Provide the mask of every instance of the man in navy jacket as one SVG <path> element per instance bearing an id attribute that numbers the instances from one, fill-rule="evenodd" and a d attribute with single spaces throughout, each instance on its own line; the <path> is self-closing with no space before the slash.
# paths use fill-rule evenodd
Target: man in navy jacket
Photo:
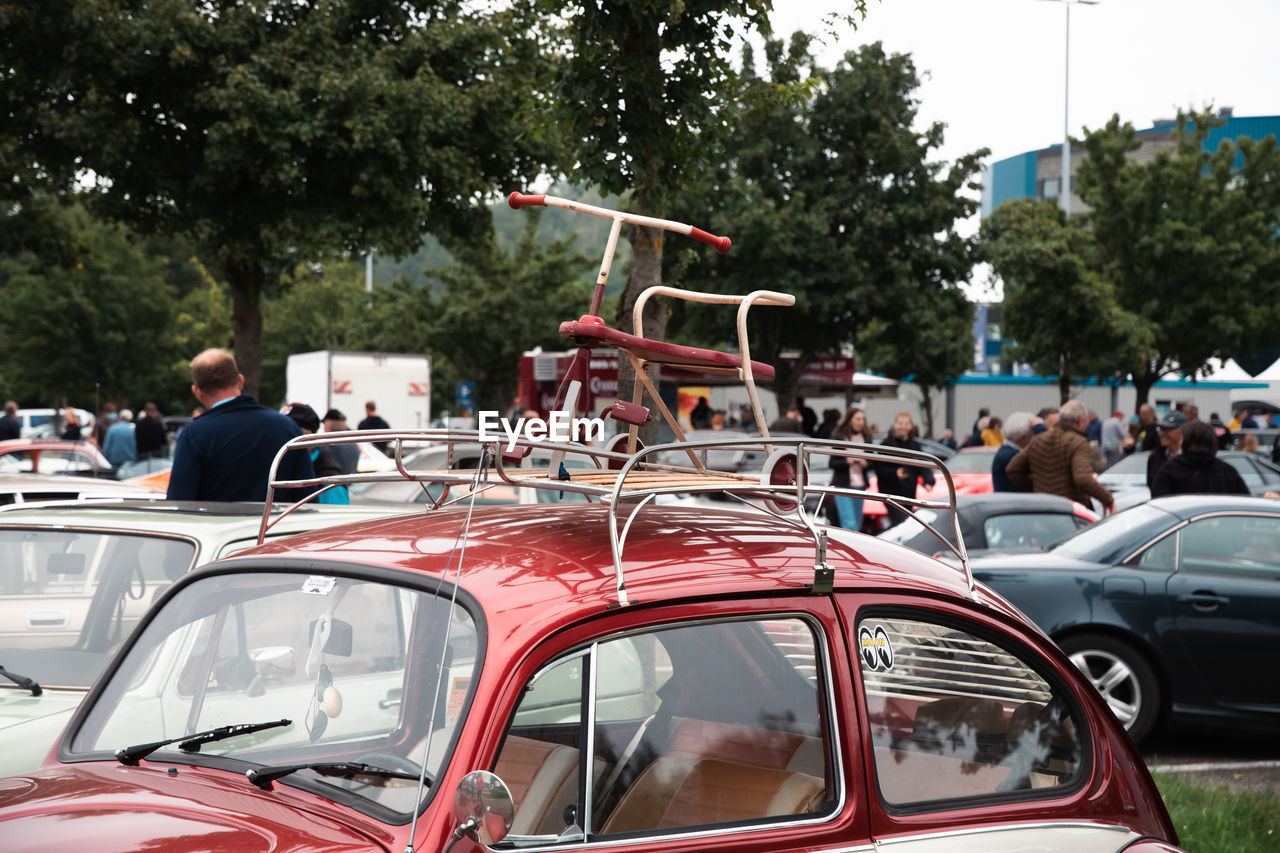
<path id="1" fill-rule="evenodd" d="M 259 404 L 252 396 L 242 393 L 244 379 L 230 353 L 220 349 L 209 349 L 196 356 L 191 363 L 193 394 L 207 410 L 183 429 L 177 445 L 167 493 L 169 500 L 240 501 L 265 501 L 271 464 L 280 448 L 290 439 L 302 434 L 298 426 L 288 417 Z M 293 451 L 283 459 L 277 474 L 279 479 L 302 480 L 313 477 L 313 468 L 305 451 Z M 300 495 L 280 492 L 281 499 L 295 499 Z"/>

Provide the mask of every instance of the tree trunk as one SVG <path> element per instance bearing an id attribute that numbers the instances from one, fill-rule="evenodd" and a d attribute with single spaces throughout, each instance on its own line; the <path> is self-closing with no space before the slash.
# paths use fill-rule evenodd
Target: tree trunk
<path id="1" fill-rule="evenodd" d="M 929 385 L 918 385 L 921 396 L 922 415 L 921 420 L 921 435 L 924 437 L 932 437 L 936 434 L 934 428 L 934 421 L 932 405 L 933 390 Z"/>
<path id="2" fill-rule="evenodd" d="M 664 235 L 663 230 L 632 226 L 628 238 L 632 247 L 628 284 L 620 297 L 615 326 L 629 333 L 632 331 L 632 311 L 639 295 L 647 288 L 662 284 L 662 256 Z M 642 322 L 643 333 L 645 338 L 663 339 L 670 312 L 665 300 L 652 299 L 647 302 Z M 634 372 L 628 359 L 621 357 L 618 366 L 618 398 L 630 402 L 634 381 Z M 639 429 L 638 437 L 646 446 L 657 444 L 660 417 L 656 416 Z M 662 211 L 650 211 L 643 193 L 637 193 L 637 213 L 658 217 L 662 216 Z M 648 370 L 650 379 L 657 388 L 659 380 L 659 369 L 652 365 Z M 654 411 L 654 402 L 645 395 L 644 404 Z"/>
<path id="3" fill-rule="evenodd" d="M 232 326 L 234 337 L 234 354 L 238 368 L 245 378 L 244 393 L 258 397 L 262 368 L 261 338 L 263 325 L 261 307 L 261 299 L 264 287 L 265 273 L 260 263 L 249 260 L 228 258 L 224 266 L 226 277 L 232 294 Z"/>
<path id="4" fill-rule="evenodd" d="M 1159 377 L 1149 374 L 1135 375 L 1132 378 L 1135 390 L 1135 399 L 1134 410 L 1148 402 L 1151 389 Z"/>

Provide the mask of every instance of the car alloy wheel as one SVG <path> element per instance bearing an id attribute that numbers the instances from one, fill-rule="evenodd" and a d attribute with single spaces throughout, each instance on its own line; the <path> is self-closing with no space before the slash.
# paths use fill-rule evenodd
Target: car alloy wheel
<path id="1" fill-rule="evenodd" d="M 1153 670 L 1141 654 L 1127 643 L 1110 637 L 1095 635 L 1083 635 L 1063 640 L 1061 646 L 1072 662 L 1090 681 L 1116 717 L 1136 742 L 1140 742 L 1153 728 L 1160 705 L 1159 686 Z"/>

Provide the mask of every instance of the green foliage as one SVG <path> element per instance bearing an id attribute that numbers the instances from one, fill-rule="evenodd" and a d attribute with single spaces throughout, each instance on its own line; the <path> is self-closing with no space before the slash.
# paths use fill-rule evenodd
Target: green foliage
<path id="1" fill-rule="evenodd" d="M 1054 202 L 1022 199 L 1004 203 L 981 225 L 985 256 L 1004 283 L 1003 332 L 1017 342 L 1009 355 L 1030 365 L 1040 374 L 1058 376 L 1061 401 L 1069 399 L 1072 377 L 1123 375 L 1147 358 L 1153 344 L 1150 330 L 1136 315 L 1119 307 L 1111 282 L 1099 273 L 1099 248 L 1092 234 L 1079 219 L 1069 220 Z"/>
<path id="2" fill-rule="evenodd" d="M 1158 773 L 1153 775 L 1178 833 L 1180 846 L 1190 853 L 1215 853 L 1220 850 L 1236 853 L 1261 853 L 1274 850 L 1277 842 L 1277 829 L 1280 825 L 1280 796 L 1271 791 L 1233 791 L 1224 786 L 1207 786 L 1198 784 L 1178 774 Z"/>
<path id="3" fill-rule="evenodd" d="M 516 392 L 518 358 L 530 348 L 561 349 L 565 343 L 558 333 L 559 322 L 584 314 L 589 304 L 591 284 L 581 278 L 593 261 L 571 252 L 572 239 L 544 243 L 538 236 L 538 215 L 531 211 L 523 234 L 513 250 L 506 250 L 489 241 L 472 244 L 460 258 L 461 263 L 439 272 L 445 286 L 434 301 L 428 337 L 429 351 L 445 355 L 437 364 L 440 375 L 435 387 L 449 390 L 457 380 L 474 380 L 476 408 L 506 411 Z M 444 409 L 452 408 L 452 401 L 445 401 Z"/>
<path id="4" fill-rule="evenodd" d="M 719 153 L 719 166 L 679 201 L 679 216 L 734 238 L 733 251 L 718 260 L 699 250 L 684 252 L 671 275 L 686 286 L 719 292 L 746 293 L 761 287 L 795 295 L 794 308 L 764 308 L 753 313 L 752 357 L 776 363 L 782 350 L 797 350 L 801 357 L 792 371 L 780 371 L 774 387 L 782 405 L 791 398 L 796 378 L 811 359 L 855 346 L 864 366 L 900 378 L 914 374 L 922 383 L 943 385 L 970 364 L 972 309 L 957 286 L 967 278 L 974 261 L 973 241 L 956 234 L 955 223 L 977 210 L 973 192 L 982 150 L 950 164 L 929 159 L 944 135 L 940 123 L 915 131 L 917 75 L 909 56 L 886 54 L 878 43 L 847 54 L 833 70 L 815 68 L 806 37 L 798 33 L 786 47 L 774 40 L 766 45 L 769 78 L 748 78 L 737 100 L 750 106 L 734 121 L 731 146 Z M 712 345 L 731 340 L 733 318 L 725 313 L 694 309 L 678 325 L 682 333 Z M 806 99 L 777 97 L 777 91 L 795 91 L 798 82 L 816 78 L 822 81 Z"/>
<path id="5" fill-rule="evenodd" d="M 1216 151 L 1205 151 L 1204 142 L 1211 130 L 1222 122 L 1207 112 L 1179 113 L 1171 147 L 1159 150 L 1145 164 L 1126 156 L 1140 145 L 1132 126 L 1114 117 L 1104 128 L 1087 133 L 1083 143 L 1087 156 L 1078 173 L 1078 193 L 1092 208 L 1089 220 L 1101 253 L 1102 273 L 1114 283 L 1119 306 L 1137 315 L 1153 335 L 1154 349 L 1132 375 L 1141 403 L 1153 383 L 1170 372 L 1201 372 L 1210 358 L 1248 350 L 1280 329 L 1277 312 L 1280 296 L 1280 154 L 1274 136 L 1263 140 L 1223 140 Z"/>
<path id="6" fill-rule="evenodd" d="M 47 259 L 30 253 L 0 260 L 0 372 L 7 380 L 6 395 L 30 405 L 58 405 L 64 397 L 72 404 L 93 409 L 98 398 L 137 407 L 150 398 L 166 403 L 180 397 L 182 388 L 167 371 L 173 360 L 173 288 L 166 282 L 167 264 L 163 259 L 147 259 L 124 229 L 94 222 L 83 210 L 67 210 L 57 225 L 68 238 L 71 257 Z"/>
<path id="7" fill-rule="evenodd" d="M 414 251 L 424 231 L 445 235 L 484 233 L 488 210 L 477 202 L 499 184 L 517 186 L 552 157 L 552 140 L 535 125 L 529 109 L 533 90 L 552 68 L 541 33 L 522 5 L 491 12 L 457 0 L 333 0 L 323 3 L 156 0 L 51 0 L 38 5 L 7 3 L 0 7 L 6 63 L 3 99 L 7 120 L 0 137 L 6 179 L 61 191 L 73 172 L 94 176 L 92 207 L 145 233 L 188 234 L 208 248 L 233 295 L 237 354 L 252 389 L 257 383 L 261 293 L 297 263 L 343 250 L 362 255 L 370 246 L 395 255 Z"/>

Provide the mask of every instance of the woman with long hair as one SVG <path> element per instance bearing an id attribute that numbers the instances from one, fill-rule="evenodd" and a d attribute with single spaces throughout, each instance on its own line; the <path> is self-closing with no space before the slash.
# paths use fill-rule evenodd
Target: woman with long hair
<path id="1" fill-rule="evenodd" d="M 833 471 L 831 485 L 837 487 L 865 489 L 867 485 L 866 471 L 867 463 L 863 460 L 833 454 L 830 458 L 829 466 Z M 872 435 L 868 426 L 865 411 L 857 407 L 849 407 L 835 429 L 832 437 L 839 440 L 871 444 Z M 834 524 L 850 530 L 861 530 L 863 518 L 863 500 L 845 495 L 834 495 L 833 500 L 836 518 L 830 521 Z"/>

